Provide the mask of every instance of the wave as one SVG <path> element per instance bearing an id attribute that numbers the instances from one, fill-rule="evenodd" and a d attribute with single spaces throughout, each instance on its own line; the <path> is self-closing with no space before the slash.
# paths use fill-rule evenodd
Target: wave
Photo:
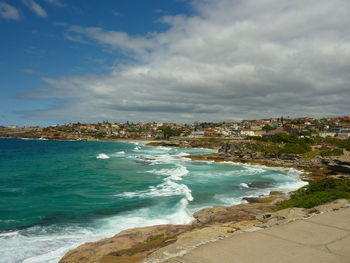
<path id="1" fill-rule="evenodd" d="M 107 154 L 101 153 L 97 155 L 96 158 L 99 159 L 109 159 L 110 158 Z"/>
<path id="2" fill-rule="evenodd" d="M 182 177 L 188 174 L 189 172 L 187 168 L 185 166 L 181 165 L 177 165 L 177 167 L 176 168 L 164 169 L 156 170 L 156 169 L 148 171 L 148 173 L 153 173 L 153 174 L 170 176 L 170 179 L 177 180 L 182 180 Z"/>
<path id="3" fill-rule="evenodd" d="M 114 196 L 121 197 L 132 198 L 136 197 L 143 198 L 150 198 L 164 196 L 174 196 L 183 195 L 188 202 L 193 200 L 192 192 L 187 185 L 178 183 L 174 181 L 182 180 L 182 177 L 188 174 L 189 172 L 186 167 L 182 166 L 183 165 L 179 165 L 175 168 L 169 169 L 151 170 L 147 172 L 159 175 L 164 175 L 169 176 L 162 180 L 164 182 L 156 186 L 150 186 L 147 190 L 131 192 L 125 192 Z"/>
<path id="4" fill-rule="evenodd" d="M 246 183 L 241 183 L 240 186 L 244 188 L 249 188 L 248 184 Z"/>

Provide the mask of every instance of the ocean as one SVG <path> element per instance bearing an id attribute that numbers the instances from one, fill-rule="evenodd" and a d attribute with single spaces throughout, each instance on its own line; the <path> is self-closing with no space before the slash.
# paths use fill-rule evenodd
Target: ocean
<path id="1" fill-rule="evenodd" d="M 192 214 L 200 209 L 217 205 L 231 205 L 243 202 L 242 197 L 266 195 L 272 190 L 291 191 L 306 184 L 299 179 L 300 172 L 294 169 L 278 168 L 269 168 L 261 166 L 229 163 L 217 163 L 210 161 L 193 161 L 185 157 L 190 154 L 203 154 L 213 152 L 206 149 L 189 149 L 145 146 L 145 143 L 60 141 L 12 139 L 0 139 L 0 262 L 12 263 L 57 262 L 68 251 L 83 243 L 112 236 L 124 229 L 159 224 L 186 224 L 193 220 Z"/>

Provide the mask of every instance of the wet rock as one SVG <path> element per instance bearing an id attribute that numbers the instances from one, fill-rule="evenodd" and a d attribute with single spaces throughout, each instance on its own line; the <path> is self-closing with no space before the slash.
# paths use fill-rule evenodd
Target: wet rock
<path id="1" fill-rule="evenodd" d="M 270 196 L 275 195 L 284 195 L 284 193 L 280 191 L 270 191 L 269 195 L 272 195 Z"/>
<path id="2" fill-rule="evenodd" d="M 260 203 L 260 198 L 258 197 L 243 197 L 245 198 L 241 198 L 249 203 Z"/>
<path id="3" fill-rule="evenodd" d="M 248 186 L 252 188 L 258 188 L 262 189 L 271 187 L 272 185 L 271 183 L 267 182 L 250 182 L 252 183 L 248 183 Z"/>

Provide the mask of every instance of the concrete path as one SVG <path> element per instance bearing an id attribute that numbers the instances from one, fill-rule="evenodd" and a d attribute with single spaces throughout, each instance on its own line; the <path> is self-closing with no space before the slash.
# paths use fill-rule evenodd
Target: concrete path
<path id="1" fill-rule="evenodd" d="M 295 221 L 285 225 L 276 226 L 262 230 L 234 235 L 225 239 L 204 245 L 197 248 L 182 256 L 169 259 L 166 263 L 288 263 L 323 263 L 350 263 L 350 208 L 323 214 L 315 216 L 309 219 Z"/>

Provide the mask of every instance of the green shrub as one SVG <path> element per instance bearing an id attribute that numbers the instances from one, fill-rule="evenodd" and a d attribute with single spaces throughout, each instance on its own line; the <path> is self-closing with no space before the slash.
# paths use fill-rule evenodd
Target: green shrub
<path id="1" fill-rule="evenodd" d="M 324 157 L 329 156 L 339 156 L 344 154 L 344 153 L 343 149 L 335 149 L 331 150 L 327 150 L 321 151 L 320 155 Z"/>
<path id="2" fill-rule="evenodd" d="M 165 234 L 161 233 L 163 234 L 154 235 L 149 237 L 150 238 L 148 239 L 152 241 L 157 240 L 161 238 L 164 238 L 165 236 Z"/>
<path id="3" fill-rule="evenodd" d="M 290 207 L 298 207 L 309 208 L 339 199 L 341 198 L 350 199 L 350 179 L 343 179 L 327 178 L 319 181 L 310 183 L 310 184 L 299 189 L 295 191 L 290 194 L 291 198 L 285 201 L 280 204 L 279 209 L 282 209 Z"/>
<path id="4" fill-rule="evenodd" d="M 301 144 L 287 143 L 283 148 L 282 150 L 281 148 L 281 153 L 292 154 L 303 154 L 308 152 L 311 151 L 311 146 L 308 144 Z"/>

